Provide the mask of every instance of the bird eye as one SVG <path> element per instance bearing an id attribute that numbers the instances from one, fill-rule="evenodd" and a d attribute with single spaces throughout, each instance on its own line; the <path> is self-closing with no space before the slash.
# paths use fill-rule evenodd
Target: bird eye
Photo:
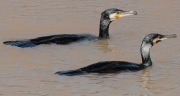
<path id="1" fill-rule="evenodd" d="M 119 10 L 118 12 L 115 13 L 120 14 Z"/>

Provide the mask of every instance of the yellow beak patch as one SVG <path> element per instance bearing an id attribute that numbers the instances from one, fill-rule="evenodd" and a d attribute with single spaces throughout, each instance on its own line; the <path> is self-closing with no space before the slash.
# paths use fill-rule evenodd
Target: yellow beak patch
<path id="1" fill-rule="evenodd" d="M 118 15 L 117 13 L 115 16 L 116 19 L 119 19 L 120 17 L 119 13 Z"/>
<path id="2" fill-rule="evenodd" d="M 120 18 L 120 14 L 114 13 L 109 16 L 111 21 L 115 20 Z"/>
<path id="3" fill-rule="evenodd" d="M 153 44 L 155 44 L 159 42 L 160 41 L 162 40 L 159 38 L 157 38 L 153 40 Z"/>

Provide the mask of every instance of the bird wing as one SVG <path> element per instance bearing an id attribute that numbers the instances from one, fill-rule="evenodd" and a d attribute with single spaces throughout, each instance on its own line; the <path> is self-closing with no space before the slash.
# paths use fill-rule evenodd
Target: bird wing
<path id="1" fill-rule="evenodd" d="M 130 63 L 132 62 L 117 61 L 109 61 L 107 62 L 101 62 L 90 65 L 86 67 L 85 66 L 83 70 L 82 68 L 82 71 L 93 72 L 100 72 L 98 73 L 103 72 L 113 72 L 127 70 L 133 70 L 131 71 L 139 69 L 140 66 L 138 64 Z"/>
<path id="2" fill-rule="evenodd" d="M 77 40 L 82 39 L 83 39 L 83 36 L 74 34 L 63 34 L 59 35 L 55 35 L 47 36 L 39 37 L 34 39 L 30 39 L 30 41 L 36 44 L 47 44 L 51 43 L 62 44 L 66 44 L 77 41 Z"/>

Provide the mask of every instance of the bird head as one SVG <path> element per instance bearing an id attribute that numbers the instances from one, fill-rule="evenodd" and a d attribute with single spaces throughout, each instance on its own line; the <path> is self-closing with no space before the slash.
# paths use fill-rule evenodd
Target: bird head
<path id="1" fill-rule="evenodd" d="M 169 35 L 165 35 L 154 33 L 146 35 L 144 39 L 143 40 L 144 43 L 153 45 L 158 43 L 159 42 L 163 41 L 164 40 L 172 38 L 176 38 L 178 36 L 175 34 Z"/>
<path id="2" fill-rule="evenodd" d="M 101 13 L 101 18 L 111 20 L 109 21 L 113 21 L 122 17 L 134 15 L 137 15 L 137 12 L 135 11 L 126 11 L 114 8 L 109 8 L 111 9 L 108 9 Z"/>

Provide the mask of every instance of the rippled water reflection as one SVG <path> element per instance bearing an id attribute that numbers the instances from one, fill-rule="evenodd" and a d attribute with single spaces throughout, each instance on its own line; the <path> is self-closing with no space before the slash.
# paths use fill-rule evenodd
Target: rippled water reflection
<path id="1" fill-rule="evenodd" d="M 125 10 L 134 10 L 138 12 L 138 16 L 133 16 L 122 18 L 119 20 L 113 22 L 110 26 L 110 39 L 93 42 L 86 42 L 78 44 L 73 44 L 65 46 L 51 44 L 53 45 L 43 45 L 32 48 L 23 49 L 6 45 L 0 44 L 0 59 L 1 57 L 0 66 L 0 95 L 5 96 L 83 96 L 110 96 L 171 96 L 169 95 L 178 96 L 180 88 L 179 66 L 180 49 L 179 38 L 173 39 L 162 42 L 154 46 L 151 50 L 151 57 L 153 62 L 153 66 L 148 68 L 145 70 L 133 73 L 103 74 L 92 74 L 81 76 L 68 77 L 55 75 L 54 73 L 61 70 L 74 69 L 88 65 L 99 61 L 108 60 L 112 61 L 115 60 L 119 60 L 135 62 L 141 62 L 141 59 L 139 51 L 140 44 L 144 36 L 150 33 L 173 34 L 177 34 L 179 37 L 180 9 L 180 1 L 176 0 L 136 0 L 132 1 L 128 0 L 110 0 L 98 1 L 94 0 L 88 1 L 76 0 L 72 1 L 66 0 L 32 0 L 28 1 L 16 0 L 8 0 L 4 1 L 0 0 L 0 42 L 8 40 L 12 40 L 32 38 L 40 36 L 65 33 L 69 34 L 74 33 L 89 33 L 98 36 L 100 13 L 108 8 L 117 8 Z"/>

